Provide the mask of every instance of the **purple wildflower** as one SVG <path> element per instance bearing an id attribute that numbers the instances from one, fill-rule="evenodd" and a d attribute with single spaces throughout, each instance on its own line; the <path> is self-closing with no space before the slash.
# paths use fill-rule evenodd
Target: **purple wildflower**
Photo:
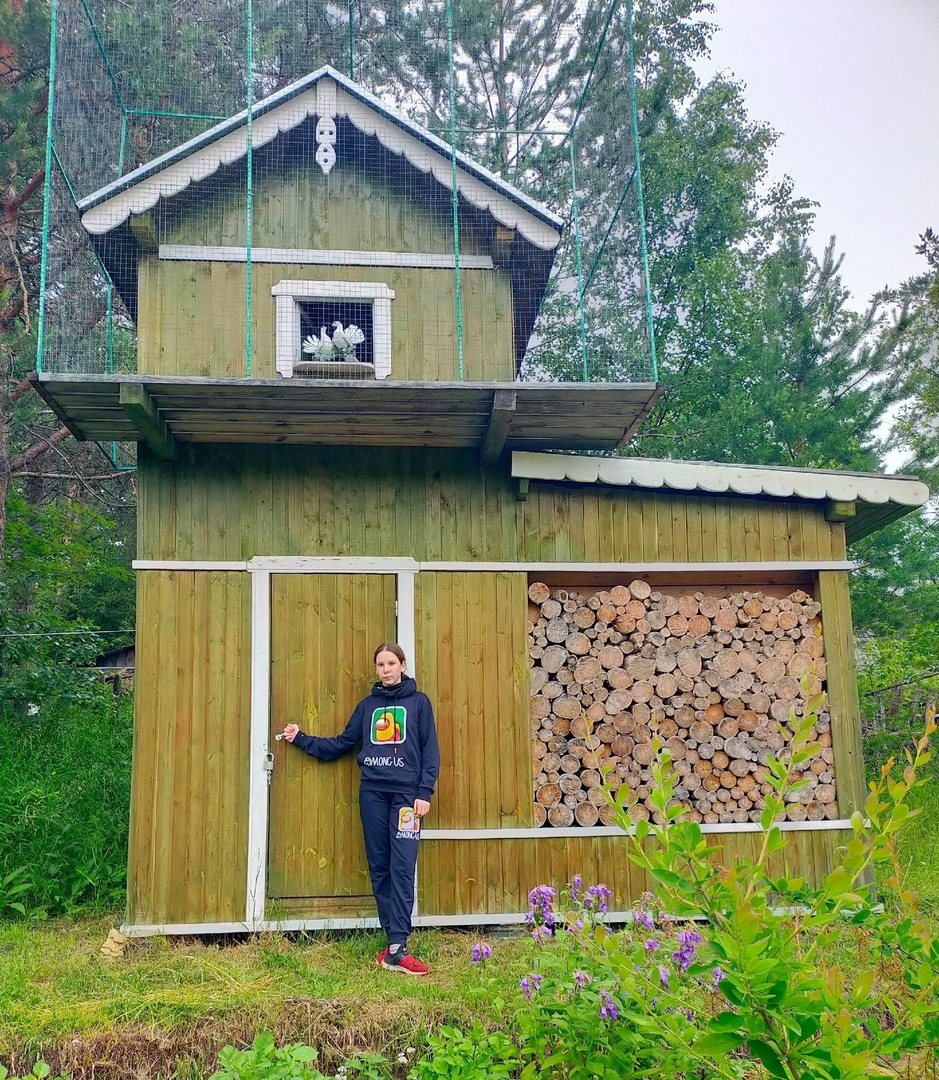
<path id="1" fill-rule="evenodd" d="M 532 939 L 537 943 L 550 939 L 552 936 L 552 928 L 548 925 L 535 925 L 532 931 Z"/>
<path id="2" fill-rule="evenodd" d="M 712 988 L 716 993 L 719 989 L 719 985 L 725 976 L 725 972 L 718 966 L 712 970 Z"/>
<path id="3" fill-rule="evenodd" d="M 582 990 L 587 984 L 591 982 L 591 976 L 586 971 L 580 970 L 575 970 L 573 973 L 573 977 L 578 989 Z"/>
<path id="4" fill-rule="evenodd" d="M 525 993 L 526 999 L 530 1001 L 533 994 L 538 991 L 543 980 L 542 976 L 533 973 L 520 979 L 519 988 Z"/>
<path id="5" fill-rule="evenodd" d="M 645 950 L 652 953 L 658 950 L 660 946 L 660 941 L 653 938 L 648 938 L 644 943 Z"/>
<path id="6" fill-rule="evenodd" d="M 605 1019 L 612 1021 L 617 1020 L 619 1015 L 618 1009 L 611 995 L 606 990 L 600 989 L 600 995 L 602 1003 L 599 1010 L 599 1017 Z"/>
<path id="7" fill-rule="evenodd" d="M 492 956 L 492 948 L 488 943 L 482 942 L 478 942 L 473 945 L 471 955 L 471 962 L 475 965 L 487 960 Z"/>
<path id="8" fill-rule="evenodd" d="M 694 1013 L 690 1010 L 685 1010 L 685 1017 L 688 1022 L 691 1023 L 694 1021 Z"/>
<path id="9" fill-rule="evenodd" d="M 660 966 L 658 969 L 659 979 L 661 985 L 663 989 L 668 990 L 669 986 L 670 972 L 668 968 L 664 966 Z"/>
<path id="10" fill-rule="evenodd" d="M 575 875 L 570 882 L 569 893 L 572 903 L 577 903 L 580 896 L 580 891 L 583 885 L 583 877 L 580 875 Z"/>
<path id="11" fill-rule="evenodd" d="M 693 961 L 698 946 L 701 942 L 701 936 L 695 929 L 678 933 L 679 949 L 672 953 L 672 958 L 681 972 L 686 972 Z"/>
<path id="12" fill-rule="evenodd" d="M 648 931 L 653 931 L 655 924 L 655 920 L 654 916 L 651 912 L 644 910 L 640 910 L 634 913 L 633 921 Z"/>
<path id="13" fill-rule="evenodd" d="M 544 885 L 540 885 L 531 890 L 529 894 L 529 901 L 530 909 L 526 916 L 526 922 L 553 926 L 556 918 L 553 905 L 556 895 L 554 888 Z"/>
<path id="14" fill-rule="evenodd" d="M 597 884 L 589 887 L 586 892 L 583 903 L 584 908 L 589 911 L 595 909 L 601 913 L 607 913 L 608 901 L 612 897 L 612 892 L 608 887 L 603 884 Z"/>

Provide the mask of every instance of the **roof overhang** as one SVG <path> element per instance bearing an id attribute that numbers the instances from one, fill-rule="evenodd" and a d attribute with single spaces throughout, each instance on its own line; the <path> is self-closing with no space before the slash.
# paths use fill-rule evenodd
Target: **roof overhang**
<path id="1" fill-rule="evenodd" d="M 717 494 L 826 503 L 829 520 L 843 520 L 848 542 L 857 540 L 924 505 L 929 500 L 929 488 L 915 477 L 823 470 L 629 458 L 605 458 L 564 454 L 520 452 L 512 454 L 512 476 L 519 479 L 608 485 L 654 491 L 670 491 L 711 495 Z"/>
<path id="2" fill-rule="evenodd" d="M 655 383 L 446 383 L 334 380 L 236 379 L 160 376 L 32 375 L 33 386 L 76 438 L 95 441 L 144 442 L 161 457 L 172 459 L 180 442 L 478 447 L 483 461 L 494 462 L 505 449 L 610 450 L 627 442 L 662 391 Z"/>
<path id="3" fill-rule="evenodd" d="M 254 151 L 313 116 L 345 117 L 362 133 L 373 136 L 393 154 L 403 156 L 419 171 L 431 174 L 450 191 L 455 170 L 458 193 L 474 206 L 492 215 L 501 225 L 517 230 L 524 238 L 542 250 L 553 251 L 559 242 L 564 219 L 457 151 L 453 170 L 450 145 L 404 116 L 331 67 L 326 66 L 255 104 L 251 111 L 251 144 Z M 78 206 L 84 228 L 97 237 L 120 227 L 129 217 L 151 210 L 160 199 L 170 198 L 247 155 L 247 114 L 247 109 L 79 201 Z"/>

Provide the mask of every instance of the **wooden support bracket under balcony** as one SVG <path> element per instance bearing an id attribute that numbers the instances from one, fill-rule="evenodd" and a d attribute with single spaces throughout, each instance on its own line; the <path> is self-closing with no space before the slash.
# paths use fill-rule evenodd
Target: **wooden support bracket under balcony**
<path id="1" fill-rule="evenodd" d="M 490 465 L 495 463 L 503 452 L 512 419 L 516 411 L 517 393 L 513 390 L 498 390 L 494 392 L 492 409 L 481 451 L 482 464 Z"/>
<path id="2" fill-rule="evenodd" d="M 142 440 L 156 456 L 164 460 L 173 460 L 176 456 L 175 440 L 169 431 L 150 395 L 143 386 L 122 384 L 120 388 L 119 399 L 122 408 L 142 437 Z"/>

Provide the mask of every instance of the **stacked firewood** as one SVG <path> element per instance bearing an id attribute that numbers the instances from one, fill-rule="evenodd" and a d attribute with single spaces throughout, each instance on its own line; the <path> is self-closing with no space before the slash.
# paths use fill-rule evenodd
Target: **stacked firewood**
<path id="1" fill-rule="evenodd" d="M 800 716 L 803 705 L 802 681 L 807 678 L 810 694 L 824 689 L 825 663 L 818 603 L 800 589 L 783 598 L 749 590 L 725 596 L 700 592 L 675 596 L 654 590 L 646 581 L 639 580 L 587 595 L 534 582 L 529 588 L 529 653 L 531 668 L 531 723 L 536 824 L 558 827 L 613 824 L 602 786 L 615 791 L 625 783 L 635 792 L 634 820 L 650 817 L 652 739 L 657 735 L 668 748 L 680 781 L 675 798 L 689 807 L 692 819 L 707 823 L 740 823 L 757 819 L 770 790 L 767 757 L 783 756 L 791 738 L 790 709 Z M 812 731 L 821 751 L 797 778 L 807 782 L 790 796 L 785 817 L 795 822 L 838 818 L 830 719 L 822 712 Z"/>

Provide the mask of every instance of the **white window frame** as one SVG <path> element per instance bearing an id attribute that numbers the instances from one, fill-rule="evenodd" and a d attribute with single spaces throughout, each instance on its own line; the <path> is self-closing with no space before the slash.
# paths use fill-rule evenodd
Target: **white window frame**
<path id="1" fill-rule="evenodd" d="M 396 293 L 384 282 L 281 280 L 270 289 L 275 302 L 276 371 L 284 378 L 292 378 L 294 365 L 300 360 L 301 312 L 299 301 L 308 299 L 347 300 L 372 303 L 372 351 L 375 380 L 387 379 L 391 373 L 391 303 Z"/>

